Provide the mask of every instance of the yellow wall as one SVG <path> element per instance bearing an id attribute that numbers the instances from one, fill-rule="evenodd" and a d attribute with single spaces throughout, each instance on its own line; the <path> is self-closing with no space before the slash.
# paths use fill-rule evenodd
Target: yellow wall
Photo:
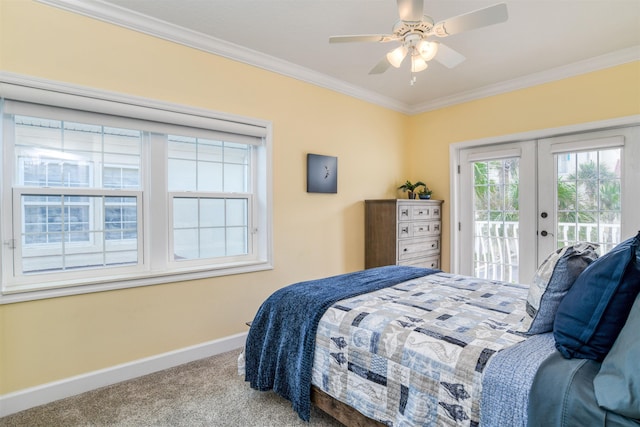
<path id="1" fill-rule="evenodd" d="M 416 115 L 410 118 L 409 149 L 412 154 L 407 170 L 410 175 L 419 177 L 433 189 L 435 198 L 448 199 L 450 190 L 449 148 L 452 143 L 505 135 L 640 114 L 640 61 L 631 63 L 500 95 Z M 447 269 L 450 263 L 449 218 L 449 206 L 446 202 L 443 206 L 443 239 L 442 244 L 443 264 Z"/>
<path id="2" fill-rule="evenodd" d="M 638 64 L 627 65 L 555 83 L 410 117 L 279 75 L 33 2 L 0 0 L 0 70 L 269 120 L 273 125 L 274 209 L 275 270 L 257 273 L 4 305 L 0 306 L 0 395 L 53 381 L 245 331 L 244 322 L 251 319 L 260 303 L 275 289 L 294 282 L 363 268 L 363 199 L 397 196 L 395 187 L 406 179 L 425 179 L 439 199 L 449 197 L 448 146 L 450 142 L 640 113 Z M 339 157 L 338 195 L 307 194 L 305 190 L 306 154 L 310 152 Z M 585 103 L 583 92 L 592 90 L 594 84 L 615 87 L 610 97 L 605 89 L 598 94 L 603 104 Z M 443 241 L 446 270 L 448 266 L 448 234 L 446 226 Z M 563 103 L 549 110 L 543 109 L 548 101 Z M 419 155 L 429 148 L 429 157 Z"/>
<path id="3" fill-rule="evenodd" d="M 404 177 L 403 150 L 408 116 L 273 73 L 29 1 L 0 1 L 0 66 L 6 71 L 267 120 L 273 122 L 274 244 L 275 270 L 258 273 L 21 303 L 0 306 L 0 394 L 247 331 L 244 322 L 252 319 L 260 303 L 275 289 L 297 281 L 362 269 L 364 265 L 364 198 L 396 197 L 395 187 Z M 337 155 L 339 167 L 338 194 L 310 194 L 306 192 L 306 153 Z"/>

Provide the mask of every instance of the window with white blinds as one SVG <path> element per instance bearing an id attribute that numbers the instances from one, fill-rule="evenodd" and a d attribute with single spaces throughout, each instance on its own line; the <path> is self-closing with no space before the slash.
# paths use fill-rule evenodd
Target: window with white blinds
<path id="1" fill-rule="evenodd" d="M 228 117 L 217 117 L 214 113 L 158 103 L 152 106 L 92 97 L 0 83 L 2 98 L 2 222 L 0 231 L 2 240 L 2 302 L 45 297 L 252 271 L 271 267 L 270 238 L 271 219 L 269 185 L 270 181 L 269 126 L 265 123 Z"/>

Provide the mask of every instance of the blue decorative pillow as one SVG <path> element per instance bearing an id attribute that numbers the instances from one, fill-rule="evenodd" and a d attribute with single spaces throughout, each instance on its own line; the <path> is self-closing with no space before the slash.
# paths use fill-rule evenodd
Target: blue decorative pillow
<path id="1" fill-rule="evenodd" d="M 554 321 L 559 304 L 582 271 L 598 257 L 596 251 L 599 245 L 591 243 L 582 242 L 558 249 L 549 255 L 537 270 L 529 289 L 526 306 L 526 315 L 519 331 L 533 335 L 552 331 Z"/>
<path id="2" fill-rule="evenodd" d="M 628 316 L 634 301 L 640 290 L 640 233 L 637 235 L 619 244 L 615 248 L 592 263 L 582 272 L 561 302 L 554 323 L 554 335 L 556 342 L 556 347 L 565 358 L 581 358 L 602 361 L 609 351 L 623 326 Z"/>

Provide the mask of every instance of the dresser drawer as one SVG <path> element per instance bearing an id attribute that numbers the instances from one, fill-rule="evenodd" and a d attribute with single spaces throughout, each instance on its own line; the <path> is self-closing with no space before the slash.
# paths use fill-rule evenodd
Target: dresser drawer
<path id="1" fill-rule="evenodd" d="M 410 238 L 415 237 L 434 236 L 440 234 L 440 221 L 422 221 L 420 222 L 407 222 L 398 224 L 398 231 L 397 235 L 399 239 Z"/>
<path id="2" fill-rule="evenodd" d="M 431 256 L 429 257 L 421 257 L 398 262 L 398 265 L 420 267 L 436 269 L 440 268 L 440 256 Z"/>
<path id="3" fill-rule="evenodd" d="M 411 227 L 413 231 L 413 236 L 416 237 L 426 236 L 439 235 L 440 233 L 440 221 L 430 221 L 428 222 L 421 222 L 413 223 Z"/>
<path id="4" fill-rule="evenodd" d="M 402 240 L 398 242 L 398 261 L 424 256 L 439 252 L 440 244 L 439 237 L 434 239 L 416 239 Z"/>
<path id="5" fill-rule="evenodd" d="M 414 221 L 436 219 L 441 219 L 441 210 L 439 206 L 435 206 L 429 205 L 424 202 L 418 202 L 414 204 L 402 204 L 398 206 L 397 218 L 399 222 L 404 221 Z"/>
<path id="6" fill-rule="evenodd" d="M 429 206 L 412 206 L 412 220 L 415 221 L 431 219 L 432 217 L 432 213 L 433 207 Z"/>

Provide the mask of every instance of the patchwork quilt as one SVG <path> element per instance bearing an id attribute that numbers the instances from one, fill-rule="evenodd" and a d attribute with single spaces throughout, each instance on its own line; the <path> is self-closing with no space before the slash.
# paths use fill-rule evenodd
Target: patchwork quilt
<path id="1" fill-rule="evenodd" d="M 527 338 L 517 331 L 525 316 L 525 308 L 528 289 L 525 285 L 504 283 L 444 273 L 436 273 L 366 294 L 339 301 L 326 311 L 318 326 L 311 382 L 333 397 L 348 404 L 367 416 L 391 426 L 455 425 L 478 426 L 480 418 L 480 399 L 483 372 L 493 354 Z"/>

